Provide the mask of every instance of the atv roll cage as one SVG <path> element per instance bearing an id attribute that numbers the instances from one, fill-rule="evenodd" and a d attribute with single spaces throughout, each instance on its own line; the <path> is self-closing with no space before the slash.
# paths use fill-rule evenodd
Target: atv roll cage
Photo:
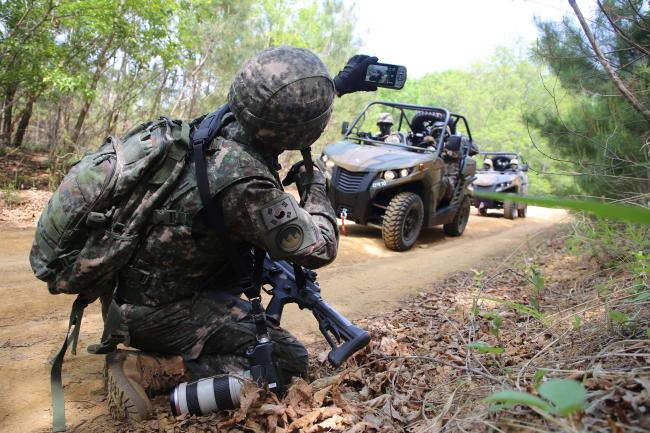
<path id="1" fill-rule="evenodd" d="M 517 159 L 519 163 L 519 170 L 524 171 L 528 171 L 528 164 L 523 157 L 519 154 L 515 152 L 480 152 L 476 155 L 482 156 L 483 158 L 488 157 L 492 160 L 499 157 L 505 157 L 509 159 L 509 160 L 513 159 Z M 483 171 L 480 168 L 479 171 Z"/>
<path id="2" fill-rule="evenodd" d="M 374 101 L 367 104 L 361 112 L 352 123 L 343 132 L 343 139 L 349 139 L 373 145 L 381 145 L 394 146 L 407 149 L 418 152 L 427 152 L 434 153 L 437 158 L 445 147 L 446 141 L 442 139 L 442 144 L 438 146 L 433 150 L 406 143 L 391 143 L 372 139 L 370 136 L 350 136 L 354 131 L 359 132 L 359 122 L 363 123 L 365 119 L 367 111 L 374 105 L 381 105 L 397 109 L 400 113 L 399 120 L 397 124 L 397 131 L 401 131 L 403 124 L 407 125 L 410 132 L 414 132 L 411 120 L 405 110 L 412 110 L 416 112 L 430 112 L 440 114 L 444 117 L 444 125 L 449 127 L 453 134 L 457 129 L 458 123 L 462 120 L 470 142 L 472 142 L 472 135 L 467 121 L 465 117 L 459 114 L 451 112 L 445 108 L 410 104 L 398 103 L 386 101 Z"/>

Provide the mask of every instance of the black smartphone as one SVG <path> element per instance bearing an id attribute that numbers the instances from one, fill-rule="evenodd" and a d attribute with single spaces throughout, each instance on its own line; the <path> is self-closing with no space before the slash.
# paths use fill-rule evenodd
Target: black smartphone
<path id="1" fill-rule="evenodd" d="M 407 75 L 406 66 L 378 63 L 368 65 L 364 81 L 368 83 L 373 84 L 379 87 L 383 87 L 395 89 L 402 89 L 406 81 Z"/>

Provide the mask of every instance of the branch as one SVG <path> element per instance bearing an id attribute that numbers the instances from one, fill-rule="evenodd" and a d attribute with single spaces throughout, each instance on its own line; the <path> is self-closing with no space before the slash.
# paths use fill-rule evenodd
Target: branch
<path id="1" fill-rule="evenodd" d="M 600 0 L 598 0 L 597 3 L 600 9 L 615 30 L 618 35 L 623 39 L 635 48 L 640 51 L 645 55 L 650 57 L 650 52 L 647 48 L 633 40 L 626 34 L 622 30 L 614 21 L 607 12 L 603 6 Z"/>
<path id="2" fill-rule="evenodd" d="M 621 93 L 639 113 L 643 116 L 646 121 L 650 124 L 650 110 L 643 105 L 624 84 L 602 53 L 590 29 L 575 0 L 567 0 L 573 9 L 587 38 L 599 61 L 610 77 L 614 84 Z"/>

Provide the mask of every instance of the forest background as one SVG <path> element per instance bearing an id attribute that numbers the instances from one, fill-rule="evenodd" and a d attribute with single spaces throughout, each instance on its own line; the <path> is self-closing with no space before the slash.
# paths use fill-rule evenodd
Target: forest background
<path id="1" fill-rule="evenodd" d="M 122 134 L 136 124 L 159 115 L 189 119 L 215 109 L 225 101 L 230 81 L 243 62 L 254 52 L 278 44 L 310 48 L 320 56 L 334 75 L 363 44 L 355 31 L 355 7 L 340 0 L 42 0 L 0 1 L 0 152 L 7 153 L 17 148 L 49 152 L 50 188 L 54 188 L 71 163 L 83 153 L 96 148 L 107 134 Z M 342 120 L 352 120 L 367 101 L 378 99 L 441 106 L 467 116 L 475 140 L 483 150 L 521 151 L 530 164 L 531 192 L 601 197 L 646 202 L 649 183 L 648 123 L 618 92 L 574 18 L 568 15 L 563 22 L 538 22 L 539 39 L 529 47 L 520 42 L 496 49 L 492 55 L 468 67 L 427 74 L 409 81 L 402 91 L 381 90 L 376 93 L 357 93 L 336 101 L 330 125 L 314 147 L 315 153 L 338 138 Z M 590 11 L 590 24 L 596 40 L 623 81 L 646 107 L 649 103 L 648 6 L 641 1 L 607 1 Z M 2 188 L 30 188 L 28 174 L 16 172 Z M 421 40 L 423 55 L 436 56 L 436 42 Z"/>
<path id="2" fill-rule="evenodd" d="M 243 62 L 255 52 L 270 46 L 288 44 L 316 51 L 334 75 L 363 45 L 357 31 L 357 12 L 352 4 L 339 0 L 0 0 L 0 210 L 11 205 L 12 192 L 35 187 L 33 174 L 24 164 L 4 165 L 36 154 L 48 171 L 49 189 L 54 189 L 71 164 L 85 152 L 96 149 L 107 134 L 122 135 L 134 125 L 161 115 L 189 119 L 211 111 L 225 102 L 230 81 Z M 531 194 L 588 197 L 633 204 L 648 212 L 650 192 L 650 4 L 647 0 L 595 0 L 580 23 L 575 0 L 567 0 L 572 9 L 562 21 L 537 21 L 538 37 L 531 45 L 515 41 L 467 67 L 411 77 L 403 90 L 352 94 L 336 100 L 331 122 L 314 147 L 314 154 L 339 138 L 341 121 L 352 120 L 368 100 L 379 99 L 446 107 L 467 117 L 475 140 L 483 150 L 520 151 L 530 164 Z M 544 415 L 536 421 L 558 425 L 561 431 L 579 431 L 564 426 L 584 421 L 580 412 L 598 420 L 601 431 L 635 431 L 647 426 L 650 393 L 647 363 L 650 331 L 650 218 L 637 218 L 645 225 L 620 223 L 574 214 L 555 247 L 549 242 L 531 255 L 510 244 L 508 251 L 520 262 L 456 275 L 459 283 L 419 301 L 412 317 L 421 318 L 427 331 L 411 339 L 419 344 L 433 326 L 451 325 L 442 335 L 465 335 L 474 345 L 456 344 L 460 364 L 475 360 L 491 380 L 519 389 L 521 377 L 534 389 L 544 376 L 567 379 L 583 394 L 590 393 L 566 412 L 539 413 L 539 405 L 529 415 Z M 418 412 L 448 411 L 456 394 L 450 387 L 444 392 L 426 384 L 441 400 L 426 410 L 427 398 L 417 404 Z M 491 384 L 480 392 L 470 388 L 454 402 L 474 409 L 495 386 Z M 394 327 L 377 325 L 374 340 L 384 342 L 383 336 L 402 339 L 405 328 L 398 315 Z M 433 35 L 431 40 L 403 41 L 422 44 L 421 56 L 439 56 L 436 46 L 454 43 Z M 423 364 L 422 372 L 457 385 L 456 378 Z M 467 301 L 456 310 L 446 303 L 462 289 Z M 502 363 L 499 353 L 517 349 L 517 359 Z M 533 395 L 518 393 L 519 399 L 505 402 L 529 404 Z M 608 215 L 620 216 L 635 208 L 621 206 Z M 283 165 L 299 157 L 296 152 L 285 152 Z M 393 387 L 404 368 L 401 363 L 392 377 Z M 450 313 L 457 310 L 456 325 L 442 311 Z M 484 296 L 496 292 L 502 299 Z M 431 305 L 436 312 L 422 314 Z M 400 328 L 392 336 L 385 330 Z M 577 366 L 586 365 L 576 377 Z M 441 323 L 428 322 L 433 315 Z M 365 365 L 381 366 L 373 360 Z"/>

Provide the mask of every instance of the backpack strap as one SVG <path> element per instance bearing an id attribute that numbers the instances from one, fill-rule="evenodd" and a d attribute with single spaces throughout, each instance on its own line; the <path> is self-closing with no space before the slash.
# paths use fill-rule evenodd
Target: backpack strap
<path id="1" fill-rule="evenodd" d="M 62 432 L 66 431 L 65 418 L 63 388 L 61 375 L 63 360 L 69 344 L 72 346 L 72 353 L 76 355 L 76 349 L 80 327 L 84 310 L 89 303 L 79 295 L 72 305 L 67 332 L 63 343 L 60 349 L 52 360 L 51 377 L 52 410 L 53 418 L 53 432 Z"/>
<path id="2" fill-rule="evenodd" d="M 217 233 L 224 242 L 228 250 L 236 252 L 228 256 L 238 276 L 238 285 L 248 298 L 259 298 L 261 285 L 257 284 L 261 279 L 261 265 L 255 264 L 262 253 L 255 252 L 253 265 L 255 276 L 251 275 L 241 255 L 233 244 L 232 240 L 226 229 L 223 214 L 223 206 L 220 200 L 215 201 L 210 193 L 208 175 L 205 157 L 205 150 L 217 136 L 223 125 L 224 116 L 230 112 L 230 107 L 226 104 L 204 118 L 192 138 L 192 149 L 198 190 L 205 213 L 207 222 Z"/>

